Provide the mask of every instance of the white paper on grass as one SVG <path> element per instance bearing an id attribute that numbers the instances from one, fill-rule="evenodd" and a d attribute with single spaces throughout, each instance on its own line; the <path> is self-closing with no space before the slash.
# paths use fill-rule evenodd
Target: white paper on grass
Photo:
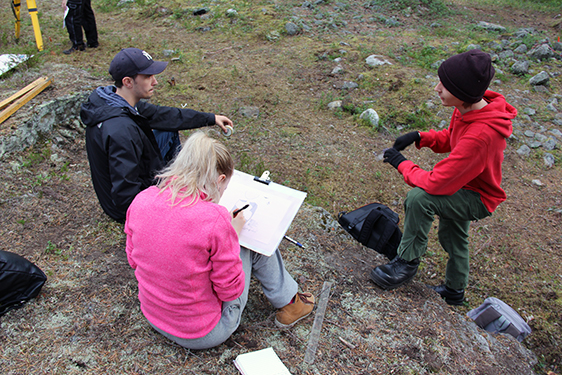
<path id="1" fill-rule="evenodd" d="M 244 375 L 292 375 L 271 347 L 264 349 L 238 355 L 234 362 L 238 370 Z"/>
<path id="2" fill-rule="evenodd" d="M 31 56 L 24 54 L 2 54 L 0 57 L 0 75 L 1 75 L 33 56 L 32 54 Z"/>
<path id="3" fill-rule="evenodd" d="M 249 203 L 249 207 L 240 213 L 244 215 L 246 222 L 239 236 L 240 245 L 267 256 L 271 256 L 277 248 L 306 197 L 306 193 L 271 182 L 268 185 L 254 180 L 254 176 L 235 170 L 228 186 L 219 203 L 231 211 Z"/>

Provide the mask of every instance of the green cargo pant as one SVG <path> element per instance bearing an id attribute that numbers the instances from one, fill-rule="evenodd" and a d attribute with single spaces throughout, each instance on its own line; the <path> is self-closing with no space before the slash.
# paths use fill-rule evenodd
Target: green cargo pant
<path id="1" fill-rule="evenodd" d="M 468 234 L 470 222 L 484 218 L 491 215 L 482 202 L 479 193 L 462 189 L 450 196 L 430 195 L 420 188 L 414 188 L 407 195 L 404 205 L 405 210 L 404 231 L 402 239 L 398 249 L 398 255 L 408 261 L 421 257 L 427 250 L 428 237 L 435 215 L 439 216 L 439 223 L 438 236 L 440 244 L 449 255 L 446 268 L 445 285 L 453 289 L 463 289 L 468 285 L 469 263 Z"/>

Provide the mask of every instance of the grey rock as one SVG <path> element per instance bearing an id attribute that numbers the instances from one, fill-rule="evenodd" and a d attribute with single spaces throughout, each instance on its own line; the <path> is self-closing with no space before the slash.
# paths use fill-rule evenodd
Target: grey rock
<path id="1" fill-rule="evenodd" d="M 292 22 L 288 22 L 287 24 L 286 22 L 285 28 L 287 32 L 288 35 L 292 36 L 298 34 L 300 31 L 300 27 L 294 23 Z"/>
<path id="2" fill-rule="evenodd" d="M 557 148 L 557 146 L 558 142 L 554 139 L 552 138 L 548 138 L 543 144 L 543 148 L 547 150 L 551 151 Z"/>
<path id="3" fill-rule="evenodd" d="M 164 57 L 170 57 L 174 54 L 174 50 L 166 49 L 162 51 L 164 52 L 163 53 Z"/>
<path id="4" fill-rule="evenodd" d="M 235 17 L 239 14 L 238 13 L 235 9 L 231 8 L 226 11 L 226 15 L 229 17 Z"/>
<path id="5" fill-rule="evenodd" d="M 493 50 L 498 52 L 503 50 L 503 46 L 500 42 L 496 41 L 490 41 L 492 42 L 488 43 L 489 48 L 490 48 Z"/>
<path id="6" fill-rule="evenodd" d="M 532 108 L 528 107 L 523 110 L 523 113 L 527 115 L 532 116 L 536 114 L 536 111 Z"/>
<path id="7" fill-rule="evenodd" d="M 352 90 L 353 89 L 357 88 L 359 85 L 357 83 L 350 81 L 344 81 L 343 86 L 342 84 L 342 89 Z"/>
<path id="8" fill-rule="evenodd" d="M 558 138 L 561 138 L 562 140 L 562 132 L 560 130 L 556 129 L 552 129 L 548 132 Z M 562 125 L 562 124 L 559 124 L 559 126 Z"/>
<path id="9" fill-rule="evenodd" d="M 519 38 L 523 38 L 531 34 L 535 33 L 535 29 L 531 27 L 532 28 L 521 28 L 517 30 L 514 34 L 515 37 Z"/>
<path id="10" fill-rule="evenodd" d="M 542 143 L 538 141 L 534 140 L 530 140 L 532 141 L 528 141 L 527 144 L 529 147 L 533 149 L 538 148 L 542 146 Z"/>
<path id="11" fill-rule="evenodd" d="M 523 145 L 515 152 L 521 156 L 526 157 L 530 155 L 531 150 L 527 145 Z"/>
<path id="12" fill-rule="evenodd" d="M 555 42 L 552 44 L 552 48 L 557 51 L 562 51 L 562 42 Z"/>
<path id="13" fill-rule="evenodd" d="M 547 87 L 542 85 L 532 86 L 532 91 L 540 93 L 548 93 L 549 91 Z"/>
<path id="14" fill-rule="evenodd" d="M 506 60 L 514 57 L 515 54 L 514 53 L 512 50 L 505 50 L 501 52 L 500 51 L 499 55 L 498 55 L 501 60 Z"/>
<path id="15" fill-rule="evenodd" d="M 512 73 L 518 75 L 524 75 L 528 73 L 529 71 L 529 65 L 530 65 L 529 61 L 518 61 L 512 65 L 511 70 Z"/>
<path id="16" fill-rule="evenodd" d="M 524 44 L 520 44 L 516 49 L 515 47 L 514 52 L 520 54 L 524 54 L 528 52 L 528 49 L 526 45 Z"/>
<path id="17" fill-rule="evenodd" d="M 549 168 L 553 167 L 555 163 L 555 159 L 553 155 L 549 153 L 545 153 L 543 156 L 543 158 L 545 165 Z"/>
<path id="18" fill-rule="evenodd" d="M 535 137 L 535 132 L 534 132 L 530 130 L 526 130 L 525 132 L 524 130 L 524 134 L 526 137 L 533 138 Z"/>
<path id="19" fill-rule="evenodd" d="M 401 24 L 398 20 L 393 17 L 389 18 L 388 17 L 385 21 L 385 25 L 389 27 L 396 27 L 401 25 Z"/>
<path id="20" fill-rule="evenodd" d="M 553 52 L 548 44 L 542 44 L 532 49 L 528 52 L 527 53 L 528 56 L 534 59 L 541 60 L 546 60 L 552 57 L 554 57 L 554 53 Z"/>
<path id="21" fill-rule="evenodd" d="M 344 71 L 343 67 L 341 65 L 337 65 L 331 72 L 331 75 L 335 75 L 343 73 Z"/>
<path id="22" fill-rule="evenodd" d="M 506 31 L 506 28 L 500 25 L 486 22 L 485 21 L 481 21 L 475 26 L 489 31 L 493 31 L 502 32 Z"/>
<path id="23" fill-rule="evenodd" d="M 336 100 L 338 101 L 335 101 L 328 103 L 327 107 L 329 108 L 327 109 L 334 110 L 342 107 L 342 101 L 340 100 Z"/>
<path id="24" fill-rule="evenodd" d="M 117 4 L 118 7 L 122 7 L 128 4 L 131 4 L 135 2 L 134 0 L 120 0 Z"/>
<path id="25" fill-rule="evenodd" d="M 476 49 L 481 50 L 481 46 L 478 44 L 469 44 L 466 48 L 467 51 L 474 49 Z"/>
<path id="26" fill-rule="evenodd" d="M 42 137 L 46 137 L 51 138 L 61 136 L 67 138 L 72 139 L 80 134 L 84 133 L 85 127 L 79 120 L 79 116 L 81 104 L 86 101 L 89 94 L 88 91 L 59 97 L 53 100 L 39 104 L 32 109 L 33 113 L 29 119 L 20 124 L 14 132 L 5 136 L 0 136 L 0 158 L 9 153 L 21 151 L 27 147 L 33 145 Z"/>
<path id="27" fill-rule="evenodd" d="M 546 107 L 547 110 L 554 112 L 558 112 L 557 108 L 551 103 L 549 103 Z"/>
<path id="28" fill-rule="evenodd" d="M 373 109 L 369 108 L 360 115 L 360 118 L 366 120 L 374 127 L 378 127 L 380 118 L 379 117 L 378 113 Z"/>
<path id="29" fill-rule="evenodd" d="M 539 133 L 536 133 L 534 137 L 536 140 L 542 143 L 546 142 L 548 138 L 548 137 L 543 134 Z"/>
<path id="30" fill-rule="evenodd" d="M 366 62 L 369 66 L 373 66 L 373 67 L 387 64 L 389 65 L 393 65 L 389 61 L 384 58 L 384 56 L 378 55 L 371 55 L 366 58 Z"/>
<path id="31" fill-rule="evenodd" d="M 543 86 L 549 83 L 550 77 L 546 71 L 541 71 L 540 73 L 532 77 L 529 81 L 529 83 L 533 86 Z"/>
<path id="32" fill-rule="evenodd" d="M 431 64 L 431 68 L 436 70 L 437 69 L 438 69 L 441 64 L 446 60 L 443 59 L 439 59 L 441 60 L 438 60 Z"/>
<path id="33" fill-rule="evenodd" d="M 256 118 L 258 117 L 260 112 L 258 107 L 254 106 L 243 106 L 245 107 L 241 107 L 239 111 L 242 116 L 250 118 Z"/>

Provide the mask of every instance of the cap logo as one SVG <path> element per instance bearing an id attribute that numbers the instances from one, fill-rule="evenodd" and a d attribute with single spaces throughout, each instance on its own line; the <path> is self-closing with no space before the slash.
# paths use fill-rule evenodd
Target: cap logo
<path id="1" fill-rule="evenodd" d="M 145 51 L 143 49 L 142 54 L 149 60 L 153 60 L 150 54 L 149 54 Z"/>

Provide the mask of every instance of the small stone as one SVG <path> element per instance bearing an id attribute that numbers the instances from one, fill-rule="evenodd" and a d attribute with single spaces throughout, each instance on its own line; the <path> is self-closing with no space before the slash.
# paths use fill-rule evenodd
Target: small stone
<path id="1" fill-rule="evenodd" d="M 530 79 L 529 82 L 532 86 L 544 85 L 548 84 L 550 77 L 546 71 L 541 71 L 541 72 Z"/>
<path id="2" fill-rule="evenodd" d="M 343 67 L 341 65 L 337 65 L 331 72 L 331 75 L 335 75 L 343 73 L 344 71 Z"/>
<path id="3" fill-rule="evenodd" d="M 525 157 L 529 156 L 531 151 L 529 147 L 527 145 L 523 145 L 516 151 L 520 156 Z"/>
<path id="4" fill-rule="evenodd" d="M 378 55 L 371 55 L 366 58 L 366 63 L 370 66 L 379 66 L 387 64 L 392 65 L 392 63 L 391 63 L 382 56 Z"/>
<path id="5" fill-rule="evenodd" d="M 536 179 L 535 179 L 531 181 L 533 184 L 539 186 L 543 186 L 543 184 L 540 180 Z"/>
<path id="6" fill-rule="evenodd" d="M 300 32 L 300 28 L 296 24 L 292 22 L 288 22 L 285 26 L 285 28 L 287 32 L 288 35 L 292 36 L 297 34 Z"/>
<path id="7" fill-rule="evenodd" d="M 542 143 L 538 141 L 534 140 L 530 141 L 527 142 L 529 143 L 527 143 L 530 148 L 534 149 L 538 148 L 542 146 Z"/>
<path id="8" fill-rule="evenodd" d="M 245 117 L 252 117 L 256 118 L 258 117 L 260 112 L 258 107 L 254 106 L 247 106 L 245 107 L 241 107 L 240 110 L 240 114 Z"/>
<path id="9" fill-rule="evenodd" d="M 534 132 L 530 130 L 526 130 L 524 133 L 524 135 L 530 138 L 534 138 L 535 136 L 535 132 Z"/>
<path id="10" fill-rule="evenodd" d="M 514 49 L 514 52 L 520 54 L 525 54 L 528 50 L 527 46 L 525 44 L 521 44 L 521 45 Z"/>
<path id="11" fill-rule="evenodd" d="M 343 86 L 342 84 L 342 89 L 352 90 L 353 89 L 357 88 L 359 85 L 357 83 L 350 81 L 344 81 Z"/>
<path id="12" fill-rule="evenodd" d="M 231 8 L 226 11 L 226 15 L 229 17 L 236 17 L 238 14 L 238 12 L 234 9 Z"/>
<path id="13" fill-rule="evenodd" d="M 551 151 L 557 148 L 557 142 L 555 139 L 551 138 L 548 138 L 543 144 L 543 148 L 549 151 Z"/>
<path id="14" fill-rule="evenodd" d="M 562 132 L 560 130 L 556 129 L 552 129 L 548 132 L 558 138 L 562 138 Z"/>
<path id="15" fill-rule="evenodd" d="M 333 110 L 337 109 L 342 107 L 342 102 L 341 100 L 337 100 L 337 101 L 330 102 L 327 106 L 328 106 L 328 109 Z"/>
<path id="16" fill-rule="evenodd" d="M 374 127 L 378 127 L 379 121 L 380 119 L 378 113 L 373 109 L 369 108 L 360 115 L 360 118 L 366 120 Z"/>
<path id="17" fill-rule="evenodd" d="M 553 155 L 549 153 L 545 153 L 543 157 L 543 158 L 545 165 L 549 168 L 553 167 L 555 163 L 555 159 Z"/>
<path id="18" fill-rule="evenodd" d="M 511 68 L 511 72 L 514 74 L 519 75 L 524 75 L 528 73 L 530 64 L 529 61 L 521 61 L 514 63 Z"/>
<path id="19" fill-rule="evenodd" d="M 536 140 L 542 143 L 547 142 L 545 141 L 549 138 L 548 137 L 540 133 L 536 133 L 534 137 Z"/>
<path id="20" fill-rule="evenodd" d="M 526 107 L 528 108 L 525 108 L 523 112 L 527 115 L 532 116 L 536 114 L 536 110 L 532 109 L 534 108 Z"/>

